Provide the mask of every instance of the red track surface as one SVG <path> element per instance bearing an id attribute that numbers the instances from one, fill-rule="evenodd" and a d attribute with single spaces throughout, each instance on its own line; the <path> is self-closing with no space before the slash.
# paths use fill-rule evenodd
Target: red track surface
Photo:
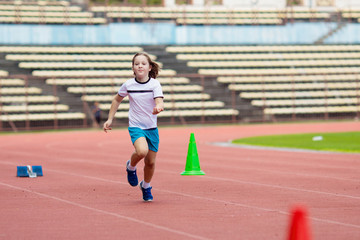
<path id="1" fill-rule="evenodd" d="M 298 152 L 216 146 L 213 142 L 225 142 L 235 138 L 259 135 L 315 132 L 360 131 L 360 122 L 341 122 L 336 123 L 321 123 L 196 127 L 160 128 L 160 150 L 158 156 L 156 172 L 152 182 L 154 201 L 150 203 L 143 203 L 139 189 L 130 187 L 126 181 L 125 163 L 133 150 L 127 130 L 114 130 L 106 134 L 101 131 L 89 131 L 6 135 L 0 136 L 0 202 L 1 206 L 0 225 L 0 239 L 198 239 L 229 239 L 270 240 L 286 239 L 290 220 L 290 209 L 299 203 L 308 209 L 310 229 L 314 240 L 360 240 L 360 154 Z M 201 168 L 207 174 L 203 176 L 180 176 L 185 166 L 189 138 L 192 131 L 195 135 Z M 45 176 L 32 179 L 15 177 L 17 165 L 42 165 Z M 138 170 L 140 181 L 142 177 L 142 164 Z"/>

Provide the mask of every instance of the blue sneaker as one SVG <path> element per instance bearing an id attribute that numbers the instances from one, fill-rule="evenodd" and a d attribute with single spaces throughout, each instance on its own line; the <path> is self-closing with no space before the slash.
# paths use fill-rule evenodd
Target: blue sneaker
<path id="1" fill-rule="evenodd" d="M 134 171 L 132 171 L 128 169 L 128 165 L 130 164 L 130 160 L 128 160 L 126 165 L 127 177 L 129 184 L 134 187 L 138 185 L 138 180 L 136 172 L 136 170 Z"/>
<path id="2" fill-rule="evenodd" d="M 153 199 L 153 195 L 152 197 L 151 191 L 152 187 L 146 188 L 146 189 L 142 187 L 142 185 L 143 181 L 141 181 L 139 185 L 140 188 L 142 192 L 143 196 L 143 200 L 147 202 L 150 201 L 154 200 Z"/>

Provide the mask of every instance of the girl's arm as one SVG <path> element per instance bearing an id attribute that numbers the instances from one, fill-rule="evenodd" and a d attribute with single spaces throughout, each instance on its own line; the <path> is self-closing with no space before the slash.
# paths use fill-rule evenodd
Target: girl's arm
<path id="1" fill-rule="evenodd" d="M 119 96 L 121 95 L 116 94 L 112 102 L 109 112 L 108 116 L 108 120 L 104 123 L 103 128 L 106 133 L 107 131 L 112 129 L 111 126 L 114 118 L 119 106 L 122 101 L 124 97 Z"/>
<path id="2" fill-rule="evenodd" d="M 156 105 L 153 110 L 153 114 L 157 114 L 164 110 L 164 105 L 163 98 L 161 97 L 157 97 L 159 98 L 155 98 L 155 103 Z"/>

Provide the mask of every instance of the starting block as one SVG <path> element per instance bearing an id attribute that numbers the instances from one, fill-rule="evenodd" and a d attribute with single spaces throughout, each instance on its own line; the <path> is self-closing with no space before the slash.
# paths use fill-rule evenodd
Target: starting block
<path id="1" fill-rule="evenodd" d="M 33 166 L 27 165 L 29 166 L 17 166 L 17 177 L 28 177 L 33 178 L 39 176 L 43 176 L 42 166 Z"/>

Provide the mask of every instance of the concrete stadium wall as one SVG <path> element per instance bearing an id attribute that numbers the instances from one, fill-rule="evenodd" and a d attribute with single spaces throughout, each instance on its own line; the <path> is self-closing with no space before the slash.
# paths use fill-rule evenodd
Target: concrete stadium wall
<path id="1" fill-rule="evenodd" d="M 42 25 L 0 24 L 0 44 L 49 45 L 147 45 L 202 44 L 202 45 L 225 44 L 312 44 L 322 36 L 336 27 L 336 23 L 296 23 L 284 25 L 268 26 L 261 26 L 257 25 L 251 26 L 177 26 L 172 23 L 114 23 L 107 25 Z M 360 42 L 360 36 L 352 38 L 354 42 Z"/>
<path id="2" fill-rule="evenodd" d="M 345 27 L 335 33 L 325 40 L 326 45 L 327 44 L 359 44 L 360 42 L 360 24 L 352 23 L 348 23 Z"/>

